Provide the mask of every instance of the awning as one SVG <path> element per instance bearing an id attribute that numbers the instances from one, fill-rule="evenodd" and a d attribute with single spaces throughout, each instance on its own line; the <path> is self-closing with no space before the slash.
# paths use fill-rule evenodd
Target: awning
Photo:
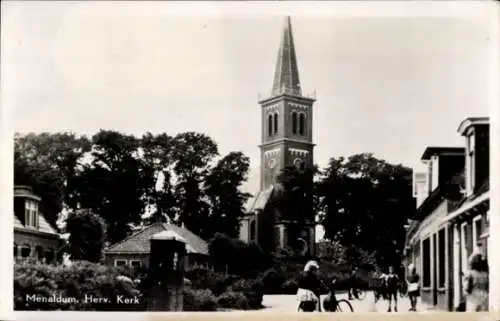
<path id="1" fill-rule="evenodd" d="M 465 212 L 486 201 L 489 200 L 489 191 L 484 193 L 478 197 L 469 202 L 466 203 L 462 206 L 444 217 L 443 221 L 450 221 L 456 218 Z"/>

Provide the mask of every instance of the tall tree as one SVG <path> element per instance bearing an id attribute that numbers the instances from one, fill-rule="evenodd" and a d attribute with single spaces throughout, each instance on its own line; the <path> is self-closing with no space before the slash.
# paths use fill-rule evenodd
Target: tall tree
<path id="1" fill-rule="evenodd" d="M 66 219 L 66 231 L 70 234 L 69 239 L 68 250 L 72 260 L 86 260 L 92 262 L 99 262 L 101 259 L 105 241 L 106 227 L 104 220 L 98 215 L 87 209 L 82 209 L 71 212 Z"/>
<path id="2" fill-rule="evenodd" d="M 102 130 L 92 137 L 93 147 L 91 164 L 86 165 L 78 181 L 79 186 L 78 201 L 81 207 L 91 209 L 103 217 L 107 225 L 108 238 L 110 242 L 116 242 L 126 237 L 130 231 L 132 224 L 138 224 L 145 209 L 145 202 L 143 196 L 147 186 L 143 180 L 143 164 L 139 156 L 139 141 L 135 137 L 114 131 Z"/>
<path id="3" fill-rule="evenodd" d="M 203 134 L 191 132 L 187 132 L 179 134 L 174 137 L 173 159 L 175 160 L 174 171 L 176 178 L 175 195 L 177 200 L 179 210 L 174 221 L 183 224 L 194 233 L 206 238 L 212 234 L 208 227 L 209 223 L 209 215 L 210 209 L 202 188 L 202 183 L 208 172 L 210 167 L 210 163 L 218 153 L 217 144 L 209 137 Z"/>
<path id="4" fill-rule="evenodd" d="M 241 185 L 246 181 L 249 169 L 250 159 L 241 152 L 231 152 L 220 160 L 210 171 L 205 180 L 205 192 L 211 204 L 210 223 L 213 232 L 218 232 L 223 233 L 231 237 L 239 237 L 239 220 L 244 214 L 244 204 L 251 195 L 240 190 Z"/>
<path id="5" fill-rule="evenodd" d="M 72 133 L 63 132 L 61 133 L 43 133 L 37 134 L 31 133 L 23 135 L 16 132 L 14 139 L 14 180 L 15 184 L 31 186 L 36 194 L 42 198 L 41 209 L 49 223 L 55 227 L 58 216 L 64 206 L 74 207 L 74 194 L 76 189 L 75 178 L 80 170 L 80 161 L 90 151 L 91 143 L 86 136 L 77 136 Z"/>
<path id="6" fill-rule="evenodd" d="M 164 133 L 155 136 L 150 133 L 146 133 L 141 140 L 142 157 L 144 166 L 143 177 L 146 187 L 144 196 L 147 205 L 154 208 L 154 212 L 150 215 L 149 222 L 159 221 L 166 221 L 167 217 L 174 220 L 177 212 L 177 204 L 174 192 L 174 187 L 172 173 L 172 168 L 175 162 L 174 156 L 174 138 Z M 157 188 L 160 183 L 161 187 Z"/>
<path id="7" fill-rule="evenodd" d="M 339 242 L 346 247 L 354 246 L 370 253 L 376 251 L 378 263 L 384 266 L 391 264 L 398 264 L 400 257 L 405 235 L 404 225 L 413 212 L 414 204 L 411 188 L 411 169 L 398 165 L 393 165 L 376 158 L 370 153 L 354 155 L 348 158 L 331 159 L 318 184 L 319 208 L 322 215 L 322 223 L 325 229 L 325 237 Z"/>

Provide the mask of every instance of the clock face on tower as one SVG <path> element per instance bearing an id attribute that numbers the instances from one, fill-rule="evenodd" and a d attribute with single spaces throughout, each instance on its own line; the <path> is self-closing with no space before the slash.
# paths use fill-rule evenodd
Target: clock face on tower
<path id="1" fill-rule="evenodd" d="M 302 160 L 303 159 L 297 158 L 296 158 L 293 163 L 295 167 L 300 169 L 301 168 Z"/>
<path id="2" fill-rule="evenodd" d="M 272 158 L 268 159 L 266 166 L 267 164 L 267 168 L 272 169 L 276 166 L 276 160 L 275 158 Z"/>

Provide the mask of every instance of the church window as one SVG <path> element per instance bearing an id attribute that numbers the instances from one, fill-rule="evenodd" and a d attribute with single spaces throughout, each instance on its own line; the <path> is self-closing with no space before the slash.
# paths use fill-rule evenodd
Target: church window
<path id="1" fill-rule="evenodd" d="M 305 133 L 305 114 L 301 113 L 299 117 L 299 131 L 300 135 L 304 135 Z"/>
<path id="2" fill-rule="evenodd" d="M 293 134 L 297 134 L 297 114 L 298 113 L 294 112 L 292 114 L 292 130 Z"/>
<path id="3" fill-rule="evenodd" d="M 268 136 L 271 136 L 273 132 L 273 119 L 272 115 L 269 115 L 268 118 Z"/>
<path id="4" fill-rule="evenodd" d="M 250 227 L 250 239 L 251 241 L 255 241 L 256 237 L 256 223 L 254 219 L 252 222 L 251 220 Z"/>
<path id="5" fill-rule="evenodd" d="M 278 115 L 276 112 L 274 115 L 274 133 L 275 135 L 278 131 Z"/>

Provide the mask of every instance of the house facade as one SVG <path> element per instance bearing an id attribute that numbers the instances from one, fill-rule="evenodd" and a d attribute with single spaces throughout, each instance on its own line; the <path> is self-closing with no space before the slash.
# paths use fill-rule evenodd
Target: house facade
<path id="1" fill-rule="evenodd" d="M 106 265 L 120 267 L 132 270 L 149 267 L 150 242 L 151 238 L 159 233 L 167 231 L 174 235 L 178 235 L 178 239 L 184 240 L 186 244 L 187 255 L 185 261 L 185 270 L 200 266 L 208 266 L 209 260 L 209 252 L 207 242 L 185 228 L 171 224 L 156 222 L 134 233 L 125 239 L 111 246 L 104 251 L 104 260 Z"/>
<path id="2" fill-rule="evenodd" d="M 48 223 L 43 214 L 39 210 L 41 198 L 33 193 L 32 187 L 27 186 L 14 186 L 14 239 L 13 252 L 15 262 L 29 261 L 38 261 L 46 263 L 54 263 L 58 262 L 58 251 L 62 243 L 60 236 L 54 228 Z"/>
<path id="3" fill-rule="evenodd" d="M 444 147 L 428 147 L 421 159 L 427 166 L 427 171 L 423 173 L 415 173 L 414 191 L 418 206 L 415 217 L 408 224 L 405 254 L 405 263 L 413 263 L 421 277 L 422 302 L 439 310 L 454 311 L 462 299 L 463 287 L 463 277 L 467 272 L 469 255 L 478 250 L 488 257 L 489 221 L 489 118 L 468 118 L 461 123 L 458 129 L 459 134 L 464 137 L 465 147 L 456 148 Z"/>

